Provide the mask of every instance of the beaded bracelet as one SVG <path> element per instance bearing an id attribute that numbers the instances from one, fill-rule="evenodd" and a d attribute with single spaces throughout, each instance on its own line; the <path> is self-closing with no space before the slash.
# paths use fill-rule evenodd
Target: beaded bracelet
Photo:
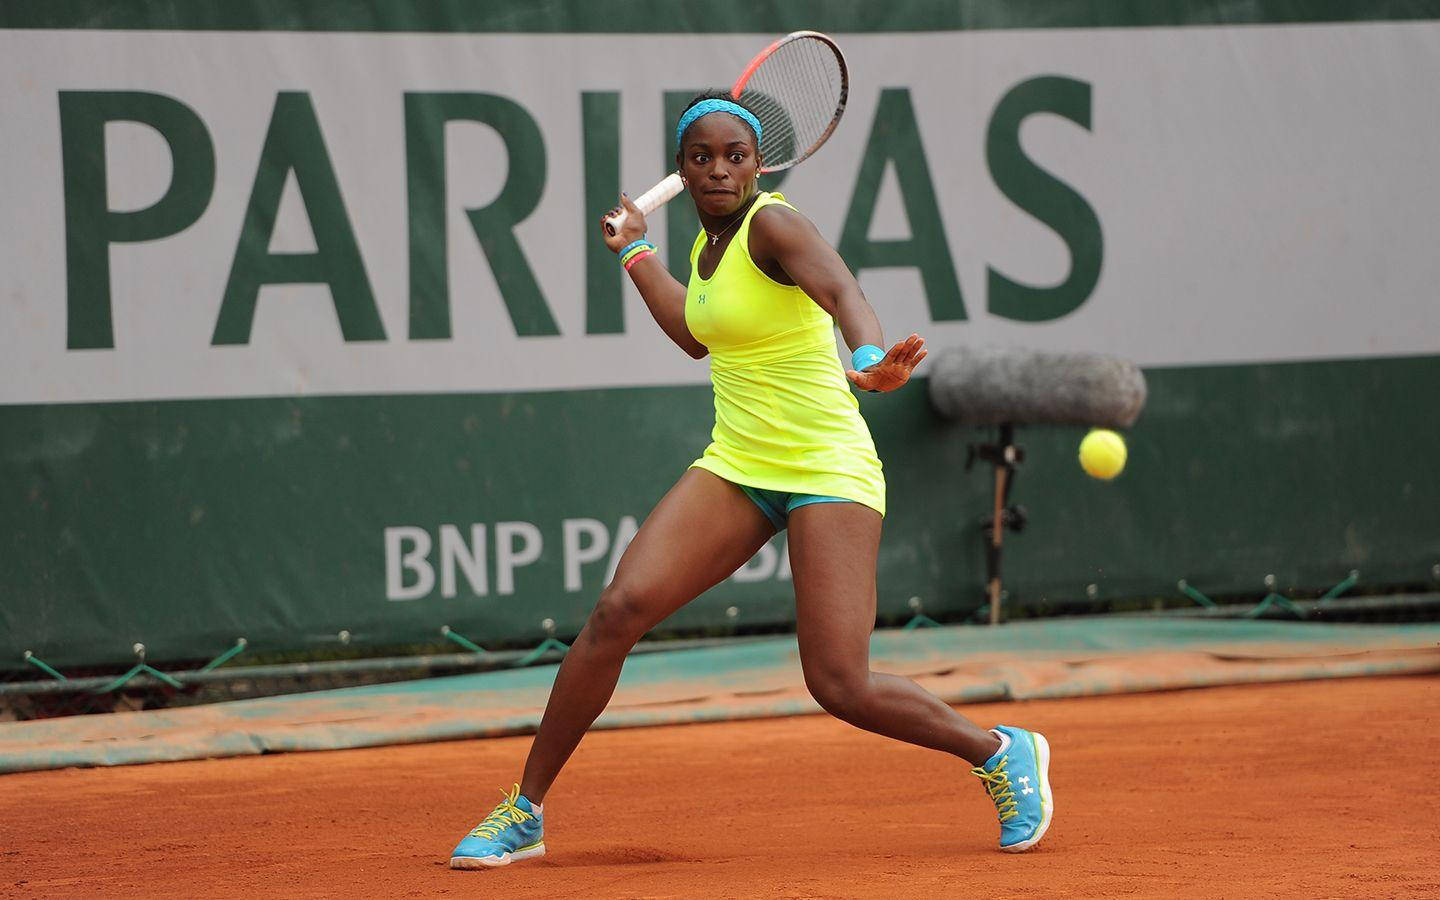
<path id="1" fill-rule="evenodd" d="M 642 241 L 630 244 L 621 255 L 621 261 L 622 265 L 627 263 L 643 252 L 654 252 L 656 249 L 655 245 L 647 241 Z"/>
<path id="2" fill-rule="evenodd" d="M 642 253 L 654 253 L 656 248 L 652 245 L 645 245 L 635 249 L 624 255 L 621 259 L 622 265 L 627 265 Z"/>
<path id="3" fill-rule="evenodd" d="M 645 258 L 655 255 L 655 250 L 652 248 L 643 248 L 635 253 L 628 259 L 623 262 L 624 269 L 628 272 L 634 265 Z"/>
<path id="4" fill-rule="evenodd" d="M 647 245 L 654 247 L 643 235 L 642 238 L 636 240 L 627 245 L 619 252 L 619 256 L 623 257 L 627 254 L 639 247 Z"/>
<path id="5" fill-rule="evenodd" d="M 656 249 L 654 245 L 648 242 L 645 242 L 628 250 L 622 254 L 620 259 L 622 264 L 639 253 L 647 251 L 653 251 Z"/>

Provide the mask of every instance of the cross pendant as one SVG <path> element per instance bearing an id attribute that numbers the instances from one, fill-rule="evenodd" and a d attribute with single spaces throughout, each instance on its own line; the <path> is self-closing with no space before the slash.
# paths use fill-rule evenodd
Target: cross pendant
<path id="1" fill-rule="evenodd" d="M 718 235 L 716 235 L 711 237 L 711 242 L 712 246 L 717 245 L 718 243 Z"/>

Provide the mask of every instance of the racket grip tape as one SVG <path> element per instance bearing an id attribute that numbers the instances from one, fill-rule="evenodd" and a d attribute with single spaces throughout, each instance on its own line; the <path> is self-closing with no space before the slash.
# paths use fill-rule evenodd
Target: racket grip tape
<path id="1" fill-rule="evenodd" d="M 648 215 L 672 199 L 684 190 L 684 183 L 678 172 L 674 172 L 632 202 L 643 214 Z M 619 232 L 629 214 L 622 208 L 618 214 L 606 220 L 604 226 L 608 234 L 613 235 Z"/>

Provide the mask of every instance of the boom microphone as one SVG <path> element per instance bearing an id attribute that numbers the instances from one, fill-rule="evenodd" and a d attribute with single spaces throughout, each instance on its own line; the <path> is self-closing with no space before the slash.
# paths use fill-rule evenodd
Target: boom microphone
<path id="1" fill-rule="evenodd" d="M 1024 349 L 991 347 L 949 350 L 937 356 L 929 380 L 930 402 L 941 415 L 965 425 L 1052 424 L 1120 428 L 1132 426 L 1143 408 L 1147 394 L 1143 372 L 1131 361 L 1096 354 L 1044 352 Z"/>

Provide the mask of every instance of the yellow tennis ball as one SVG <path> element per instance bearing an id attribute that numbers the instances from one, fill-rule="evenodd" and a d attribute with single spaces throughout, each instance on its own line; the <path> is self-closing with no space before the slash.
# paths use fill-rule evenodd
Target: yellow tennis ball
<path id="1" fill-rule="evenodd" d="M 1079 450 L 1079 463 L 1086 473 L 1095 478 L 1103 480 L 1113 479 L 1123 471 L 1127 458 L 1127 449 L 1123 438 L 1116 432 L 1106 429 L 1092 429 L 1081 442 Z"/>

